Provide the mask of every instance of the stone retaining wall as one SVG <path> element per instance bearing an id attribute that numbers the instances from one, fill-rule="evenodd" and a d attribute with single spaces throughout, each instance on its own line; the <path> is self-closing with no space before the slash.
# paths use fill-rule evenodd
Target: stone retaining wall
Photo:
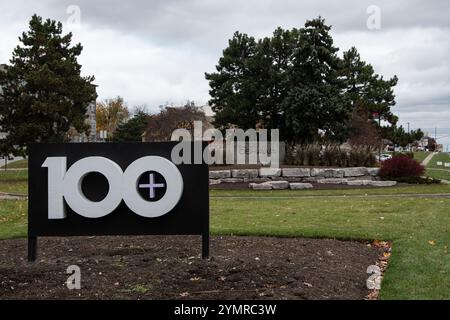
<path id="1" fill-rule="evenodd" d="M 284 181 L 312 183 L 310 182 L 321 183 L 347 184 L 347 181 L 358 180 L 378 180 L 378 176 L 379 168 L 356 167 L 340 168 L 314 168 L 291 167 L 287 168 L 271 168 L 249 169 L 214 170 L 209 171 L 210 184 L 229 183 L 243 182 L 248 183 L 258 183 L 272 181 Z"/>

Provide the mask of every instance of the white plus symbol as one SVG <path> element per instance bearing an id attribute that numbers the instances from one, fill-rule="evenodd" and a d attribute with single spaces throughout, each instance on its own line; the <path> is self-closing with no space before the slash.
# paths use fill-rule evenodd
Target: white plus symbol
<path id="1" fill-rule="evenodd" d="M 149 190 L 149 195 L 150 199 L 156 198 L 155 197 L 155 188 L 163 188 L 165 185 L 162 183 L 154 183 L 154 173 L 150 173 L 149 176 L 149 183 L 147 184 L 139 184 L 139 188 L 148 188 Z"/>

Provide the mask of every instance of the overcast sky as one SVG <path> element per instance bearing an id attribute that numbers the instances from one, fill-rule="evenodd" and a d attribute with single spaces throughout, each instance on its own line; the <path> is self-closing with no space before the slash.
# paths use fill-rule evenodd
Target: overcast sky
<path id="1" fill-rule="evenodd" d="M 45 18 L 57 19 L 65 23 L 65 31 L 73 31 L 75 41 L 83 43 L 84 49 L 79 61 L 83 66 L 83 75 L 95 75 L 100 100 L 120 95 L 124 97 L 129 106 L 145 104 L 152 110 L 167 102 L 180 104 L 189 99 L 200 105 L 208 102 L 208 85 L 203 73 L 212 71 L 229 39 L 236 30 L 258 37 L 269 36 L 278 25 L 284 28 L 301 27 L 305 21 L 321 15 L 332 28 L 332 32 L 336 45 L 343 51 L 355 45 L 365 60 L 373 65 L 376 72 L 386 77 L 397 75 L 400 81 L 395 89 L 397 104 L 393 110 L 400 118 L 402 124 L 410 123 L 411 128 L 438 128 L 438 135 L 450 132 L 450 0 L 430 1 L 360 1 L 324 1 L 318 0 L 296 1 L 292 0 L 280 1 L 258 0 L 253 1 L 211 0 L 173 1 L 140 0 L 134 1 L 42 0 L 38 1 L 0 0 L 0 63 L 7 63 L 22 31 L 26 30 L 32 13 L 36 13 Z M 371 4 L 380 8 L 380 29 L 368 28 L 367 20 L 376 16 Z M 77 5 L 81 13 L 79 26 L 77 17 L 70 5 Z"/>

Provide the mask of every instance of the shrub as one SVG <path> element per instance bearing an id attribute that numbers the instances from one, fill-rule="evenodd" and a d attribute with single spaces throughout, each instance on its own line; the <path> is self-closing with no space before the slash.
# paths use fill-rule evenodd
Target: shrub
<path id="1" fill-rule="evenodd" d="M 371 148 L 369 147 L 365 147 L 362 146 L 358 147 L 354 147 L 350 150 L 348 162 L 349 166 L 366 166 L 370 167 L 375 165 L 376 163 L 376 159 L 374 154 Z"/>
<path id="2" fill-rule="evenodd" d="M 418 177 L 424 174 L 425 170 L 424 166 L 423 166 L 416 161 L 404 155 L 399 155 L 401 156 L 396 156 L 383 162 L 379 173 L 380 177 L 389 177 L 393 178 L 406 177 Z"/>
<path id="3" fill-rule="evenodd" d="M 321 149 L 320 145 L 314 144 L 307 146 L 306 151 L 306 161 L 307 161 L 306 165 L 311 166 L 320 166 L 321 158 Z"/>
<path id="4" fill-rule="evenodd" d="M 346 157 L 342 155 L 342 152 L 337 145 L 329 145 L 324 148 L 324 149 L 322 153 L 322 159 L 323 165 L 328 166 L 341 166 L 343 165 L 343 161 Z"/>
<path id="5" fill-rule="evenodd" d="M 293 163 L 291 164 L 303 166 L 306 162 L 306 152 L 304 148 L 298 147 L 295 150 Z"/>
<path id="6" fill-rule="evenodd" d="M 297 165 L 301 166 L 304 165 L 306 154 L 305 150 L 302 147 L 297 145 L 289 144 L 290 145 L 286 145 L 285 162 L 287 164 L 293 165 Z"/>
<path id="7" fill-rule="evenodd" d="M 298 145 L 293 144 L 286 147 L 285 164 L 305 166 L 337 166 L 341 167 L 350 166 L 374 166 L 376 163 L 376 159 L 371 147 L 363 146 L 354 147 L 349 151 L 344 150 L 337 144 L 329 144 L 322 146 L 318 144 Z"/>

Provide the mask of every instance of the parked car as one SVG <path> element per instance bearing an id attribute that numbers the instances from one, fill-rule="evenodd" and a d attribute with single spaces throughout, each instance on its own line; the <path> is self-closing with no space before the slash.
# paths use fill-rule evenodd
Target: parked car
<path id="1" fill-rule="evenodd" d="M 381 162 L 383 162 L 384 161 L 392 158 L 392 155 L 390 154 L 381 154 L 379 157 L 377 154 L 376 159 Z"/>

